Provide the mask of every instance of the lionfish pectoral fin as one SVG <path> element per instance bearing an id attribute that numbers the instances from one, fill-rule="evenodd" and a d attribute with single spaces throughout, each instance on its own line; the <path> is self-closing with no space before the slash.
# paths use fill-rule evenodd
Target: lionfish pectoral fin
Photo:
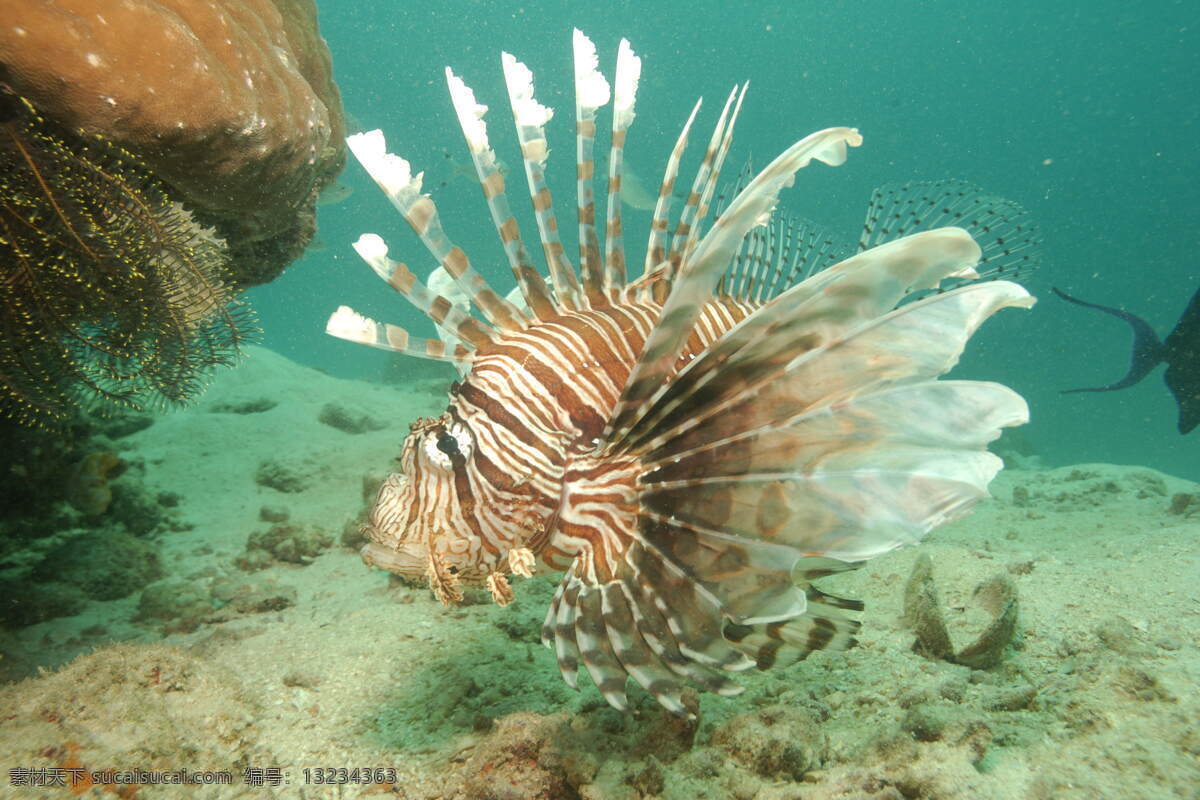
<path id="1" fill-rule="evenodd" d="M 754 664 L 724 640 L 722 630 L 724 618 L 717 603 L 684 574 L 635 541 L 623 555 L 616 573 L 598 581 L 579 559 L 566 574 L 547 613 L 541 640 L 557 653 L 560 671 L 569 685 L 575 688 L 577 669 L 581 661 L 604 697 L 613 707 L 624 711 L 630 708 L 625 689 L 630 677 L 675 716 L 694 716 L 681 699 L 686 683 L 723 695 L 734 695 L 743 690 L 722 672 L 749 668 Z"/>
<path id="2" fill-rule="evenodd" d="M 510 584 L 505 574 L 501 572 L 492 572 L 487 575 L 486 580 L 486 586 L 495 603 L 501 607 L 506 606 L 514 600 L 515 596 Z"/>
<path id="3" fill-rule="evenodd" d="M 646 412 L 658 389 L 668 382 L 676 362 L 701 311 L 748 231 L 764 221 L 774 207 L 780 191 L 792 183 L 796 172 L 814 160 L 837 166 L 845 161 L 847 148 L 861 145 L 862 138 L 856 129 L 832 128 L 811 135 L 789 147 L 751 181 L 692 249 L 687 250 L 657 323 L 647 338 L 642 351 L 628 377 L 604 431 L 604 438 L 614 448 L 623 448 L 628 429 Z"/>

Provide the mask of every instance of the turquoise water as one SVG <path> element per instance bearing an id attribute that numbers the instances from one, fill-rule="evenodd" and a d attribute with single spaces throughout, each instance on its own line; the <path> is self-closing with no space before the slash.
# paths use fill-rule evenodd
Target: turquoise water
<path id="1" fill-rule="evenodd" d="M 1095 461 L 1149 465 L 1184 477 L 1200 478 L 1197 438 L 1176 432 L 1176 409 L 1158 371 L 1133 389 L 1111 394 L 1059 395 L 1060 389 L 1111 384 L 1125 373 L 1129 330 L 1111 317 L 1071 306 L 1050 295 L 1052 285 L 1085 299 L 1138 312 L 1165 337 L 1200 282 L 1196 250 L 1200 220 L 1198 7 L 1188 2 L 1116 3 L 962 2 L 759 3 L 745 9 L 721 3 L 522 4 L 447 2 L 428 7 L 369 0 L 321 5 L 321 20 L 347 111 L 365 128 L 383 127 L 391 149 L 422 169 L 450 233 L 497 286 L 511 285 L 479 191 L 453 171 L 467 156 L 445 89 L 443 66 L 451 65 L 490 107 L 491 140 L 504 161 L 519 164 L 499 64 L 500 50 L 510 51 L 535 71 L 539 100 L 558 111 L 550 128 L 552 180 L 572 176 L 570 28 L 578 26 L 596 42 L 604 69 L 610 72 L 620 36 L 627 36 L 643 60 L 643 75 L 627 159 L 655 186 L 668 150 L 697 95 L 707 99 L 691 148 L 697 150 L 732 83 L 749 78 L 752 85 L 737 129 L 732 164 L 752 153 L 759 164 L 813 129 L 842 124 L 859 127 L 866 141 L 841 168 L 810 167 L 783 197 L 782 206 L 855 236 L 872 187 L 890 182 L 951 177 L 966 179 L 1028 207 L 1044 230 L 1045 266 L 1028 284 L 1041 301 L 1034 312 L 999 314 L 972 341 L 960 372 L 1009 384 L 1029 399 L 1034 417 L 1023 433 L 1047 465 Z M 385 234 L 394 255 L 424 275 L 435 265 L 353 161 L 341 179 L 356 191 L 345 202 L 320 208 L 320 238 L 327 249 L 312 251 L 277 281 L 251 292 L 271 347 L 298 361 L 347 377 L 377 377 L 389 368 L 390 358 L 323 335 L 324 319 L 339 304 L 424 332 L 418 316 L 377 281 L 348 246 L 364 230 Z M 560 217 L 573 199 L 569 184 L 553 181 Z M 417 374 L 427 366 L 411 359 L 391 369 Z M 641 253 L 640 235 L 626 236 L 634 259 Z"/>

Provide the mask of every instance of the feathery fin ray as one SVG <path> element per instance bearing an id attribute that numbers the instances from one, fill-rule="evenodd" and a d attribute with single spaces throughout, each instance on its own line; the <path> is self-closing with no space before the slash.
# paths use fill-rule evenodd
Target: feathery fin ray
<path id="1" fill-rule="evenodd" d="M 528 451 L 568 475 L 538 535 L 547 565 L 568 567 L 546 614 L 541 635 L 573 689 L 581 666 L 611 706 L 627 711 L 630 677 L 675 715 L 691 715 L 681 696 L 685 683 L 727 696 L 742 691 L 728 674 L 853 644 L 861 603 L 823 593 L 812 582 L 919 539 L 932 528 L 963 515 L 983 496 L 1002 463 L 985 449 L 1003 427 L 1025 423 L 1029 412 L 1021 397 L 999 384 L 938 379 L 953 366 L 978 325 L 1002 307 L 1030 307 L 1033 298 L 1014 282 L 966 283 L 1024 274 L 1036 265 L 1040 238 L 1021 208 L 956 181 L 882 188 L 874 195 L 856 255 L 811 225 L 773 214 L 778 195 L 813 158 L 836 167 L 862 139 L 854 128 L 827 128 L 795 143 L 755 176 L 747 165 L 728 194 L 716 191 L 747 85 L 735 86 L 726 100 L 672 232 L 670 212 L 681 158 L 700 105 L 694 106 L 666 162 L 640 277 L 628 284 L 622 225 L 621 181 L 641 62 L 622 39 L 613 86 L 599 73 L 595 45 L 575 30 L 576 208 L 580 257 L 578 274 L 564 253 L 546 179 L 546 125 L 553 113 L 534 99 L 533 74 L 507 53 L 502 65 L 550 284 L 541 277 L 524 249 L 475 95 L 447 68 L 450 90 L 490 212 L 531 317 L 488 287 L 444 234 L 435 208 L 405 161 L 387 153 L 381 132 L 351 136 L 351 149 L 485 320 L 478 320 L 423 284 L 371 234 L 355 246 L 375 272 L 461 345 L 450 348 L 340 308 L 326 330 L 348 340 L 473 368 L 456 394 L 482 395 L 475 373 L 496 374 L 498 362 L 528 370 L 503 381 L 529 383 L 536 408 L 510 393 L 489 429 L 461 425 L 463 406 L 415 426 L 405 451 L 407 474 L 418 451 L 443 469 L 475 468 L 458 447 L 483 450 L 493 472 Z M 586 339 L 556 320 L 573 314 L 595 333 L 620 316 L 624 339 L 615 346 L 629 371 L 596 361 L 587 381 L 557 383 L 548 353 L 520 351 L 534 342 L 575 352 Z M 528 436 L 531 422 L 545 427 L 549 395 L 538 386 L 567 394 L 609 391 L 604 401 L 570 399 L 571 423 L 603 434 L 569 447 Z M 595 231 L 594 150 L 598 110 L 612 99 L 604 252 Z M 432 552 L 439 538 L 456 536 L 424 519 L 449 512 L 442 506 L 408 524 L 429 555 L 421 566 L 444 597 L 453 597 L 445 556 Z M 400 567 L 415 545 L 383 522 L 408 515 L 383 492 L 372 515 L 373 547 L 404 540 L 393 562 Z M 503 555 L 517 553 L 519 540 L 490 543 Z M 435 495 L 453 501 L 461 483 Z M 416 477 L 391 482 L 393 495 Z M 703 229 L 715 196 L 716 218 Z M 510 508 L 496 517 L 511 526 Z"/>

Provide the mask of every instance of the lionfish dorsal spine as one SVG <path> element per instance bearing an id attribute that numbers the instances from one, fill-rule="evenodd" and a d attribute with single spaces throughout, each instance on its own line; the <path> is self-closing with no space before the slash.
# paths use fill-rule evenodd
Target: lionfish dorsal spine
<path id="1" fill-rule="evenodd" d="M 680 162 L 687 145 L 690 129 L 702 105 L 702 98 L 697 100 L 674 145 L 668 158 L 651 222 L 642 277 L 647 279 L 667 262 L 667 244 L 670 213 Z M 665 299 L 666 284 L 664 280 L 658 284 L 664 288 L 659 301 Z M 669 267 L 664 277 L 669 278 Z"/>
<path id="2" fill-rule="evenodd" d="M 600 262 L 599 242 L 595 227 L 594 170 L 594 145 L 598 109 L 609 102 L 611 95 L 610 85 L 598 68 L 598 58 L 595 46 L 580 30 L 574 29 L 573 36 L 574 70 L 575 82 L 577 201 L 580 272 L 586 299 L 591 306 L 598 307 L 609 304 L 603 285 L 603 266 Z"/>
<path id="3" fill-rule="evenodd" d="M 815 159 L 833 167 L 844 163 L 848 147 L 861 145 L 862 138 L 856 129 L 841 127 L 816 132 L 790 146 L 754 178 L 736 197 L 703 237 L 677 275 L 656 326 L 650 331 L 640 356 L 631 371 L 604 431 L 603 438 L 610 447 L 617 447 L 627 432 L 649 407 L 657 393 L 665 389 L 678 357 L 699 314 L 748 232 L 768 219 L 781 190 L 793 181 L 795 173 Z"/>
<path id="4" fill-rule="evenodd" d="M 494 291 L 482 276 L 473 269 L 465 252 L 450 241 L 443 229 L 436 206 L 430 197 L 422 192 L 423 173 L 413 174 L 408 160 L 387 152 L 383 131 L 375 130 L 348 136 L 347 144 L 352 153 L 416 233 L 424 245 L 491 325 L 502 330 L 520 330 L 529 323 L 525 314 Z"/>
<path id="5" fill-rule="evenodd" d="M 420 358 L 450 362 L 460 369 L 466 369 L 471 363 L 471 352 L 461 345 L 450 346 L 440 339 L 413 337 L 402 327 L 373 320 L 362 315 L 347 306 L 340 306 L 330 317 L 326 325 L 326 333 L 341 339 L 387 351 Z"/>
<path id="6" fill-rule="evenodd" d="M 554 316 L 557 310 L 548 288 L 538 270 L 531 261 L 524 245 L 517 221 L 510 209 L 506 193 L 505 176 L 499 167 L 494 150 L 490 147 L 484 117 L 488 107 L 477 102 L 473 91 L 448 66 L 445 71 L 449 93 L 463 132 L 486 202 L 509 264 L 522 295 L 537 318 L 544 319 Z"/>
<path id="7" fill-rule="evenodd" d="M 729 114 L 735 103 L 741 108 L 740 94 L 746 93 L 744 87 L 740 93 L 736 85 L 729 93 L 708 141 L 708 146 L 692 181 L 692 187 L 683 205 L 667 257 L 677 273 L 681 267 L 690 242 L 694 244 L 693 236 L 699 231 L 701 221 L 700 212 L 701 201 L 711 178 L 716 179 L 714 171 L 722 142 L 728 137 L 732 137 L 734 120 Z"/>
<path id="8" fill-rule="evenodd" d="M 545 130 L 545 126 L 553 116 L 553 110 L 538 103 L 534 96 L 533 75 L 527 66 L 508 53 L 502 53 L 502 65 L 536 222 L 554 292 L 555 300 L 562 309 L 569 311 L 582 308 L 582 298 L 578 278 L 561 242 L 551 194 L 544 174 L 549 151 Z"/>
<path id="9" fill-rule="evenodd" d="M 690 253 L 699 241 L 702 225 L 708 213 L 709 207 L 716 189 L 724 162 L 732 143 L 735 124 L 740 112 L 749 85 L 747 81 L 739 88 L 735 86 L 730 96 L 736 95 L 736 100 L 719 144 L 716 155 L 699 196 L 699 201 L 694 220 L 685 242 L 683 261 L 687 261 Z"/>
<path id="10" fill-rule="evenodd" d="M 626 283 L 626 260 L 623 242 L 621 192 L 624 151 L 626 136 L 635 116 L 636 95 L 641 72 L 641 59 L 635 55 L 626 39 L 620 39 L 613 91 L 612 133 L 608 164 L 608 179 L 605 254 L 604 288 L 611 302 L 620 302 Z"/>
<path id="11" fill-rule="evenodd" d="M 456 306 L 447 298 L 430 290 L 404 263 L 395 261 L 388 256 L 388 247 L 382 238 L 375 234 L 362 234 L 353 245 L 356 252 L 364 262 L 368 264 L 376 274 L 433 322 L 442 332 L 462 341 L 469 351 L 492 341 L 492 332 L 477 320 Z"/>

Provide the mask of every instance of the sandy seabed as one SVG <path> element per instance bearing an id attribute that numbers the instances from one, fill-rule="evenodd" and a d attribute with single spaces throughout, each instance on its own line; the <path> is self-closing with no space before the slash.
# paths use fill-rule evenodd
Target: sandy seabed
<path id="1" fill-rule="evenodd" d="M 818 652 L 802 664 L 739 676 L 747 691 L 737 697 L 701 696 L 698 724 L 671 719 L 641 690 L 631 689 L 632 716 L 609 709 L 585 677 L 578 693 L 564 685 L 537 634 L 554 585 L 553 575 L 517 583 L 517 601 L 505 609 L 474 593 L 462 607 L 442 608 L 424 588 L 405 586 L 362 564 L 352 545 L 367 488 L 386 472 L 413 418 L 442 411 L 444 386 L 437 382 L 395 387 L 337 380 L 254 347 L 242 368 L 222 374 L 195 408 L 174 413 L 119 441 L 121 458 L 139 467 L 123 477 L 178 496 L 180 529 L 157 540 L 167 577 L 138 594 L 4 635 L 0 647 L 9 665 L 58 664 L 0 689 L 0 797 L 279 798 L 700 798 L 774 799 L 1023 798 L 1200 798 L 1200 515 L 1172 500 L 1200 487 L 1149 469 L 1101 464 L 1004 471 L 974 515 L 821 587 L 866 602 L 859 647 L 845 652 Z M 993 623 L 975 588 L 998 577 L 1017 594 L 1016 632 L 998 664 L 980 670 L 914 651 L 916 636 L 904 613 L 905 585 L 920 554 L 930 557 L 938 602 L 956 648 Z M 92 771 L 137 769 L 233 781 L 228 785 L 105 784 Z M 36 788 L 20 782 L 67 776 L 74 788 Z"/>

